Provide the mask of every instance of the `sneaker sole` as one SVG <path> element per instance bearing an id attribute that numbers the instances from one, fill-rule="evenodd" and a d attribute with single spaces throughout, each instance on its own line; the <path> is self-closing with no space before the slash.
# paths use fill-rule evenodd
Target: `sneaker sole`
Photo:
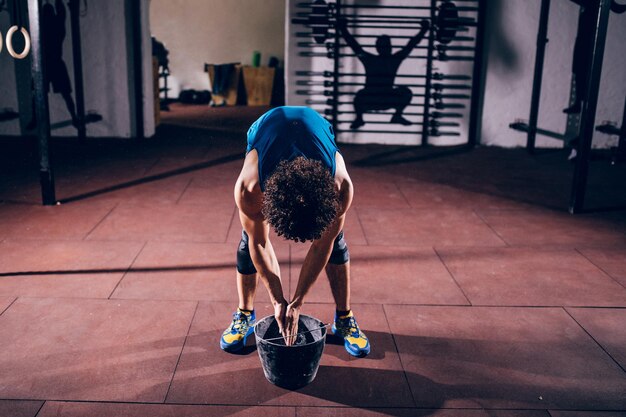
<path id="1" fill-rule="evenodd" d="M 232 344 L 228 344 L 224 342 L 222 338 L 220 340 L 220 345 L 221 349 L 227 352 L 236 352 L 242 349 L 246 344 L 247 339 L 254 331 L 253 325 L 252 325 L 244 337 L 242 342 L 240 343 Z"/>
<path id="2" fill-rule="evenodd" d="M 353 351 L 350 347 L 351 346 L 344 338 L 344 347 L 345 349 L 350 355 L 354 357 L 361 358 L 366 356 L 370 354 L 371 349 L 369 343 L 365 350 L 360 350 L 357 352 Z M 342 336 L 338 335 L 337 334 L 337 330 L 335 325 L 334 322 L 331 328 L 331 329 L 333 333 L 334 334 L 340 337 Z"/>

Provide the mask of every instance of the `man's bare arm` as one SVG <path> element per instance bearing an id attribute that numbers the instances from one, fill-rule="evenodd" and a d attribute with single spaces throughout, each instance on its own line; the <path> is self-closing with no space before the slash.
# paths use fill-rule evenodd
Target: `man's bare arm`
<path id="1" fill-rule="evenodd" d="M 287 303 L 284 297 L 280 275 L 280 271 L 276 256 L 269 238 L 269 226 L 263 218 L 259 208 L 262 195 L 258 192 L 246 190 L 244 183 L 240 178 L 235 188 L 235 199 L 238 207 L 241 223 L 249 238 L 248 245 L 252 261 L 257 271 L 258 276 L 266 287 L 270 296 L 271 301 L 274 306 L 275 314 L 281 333 L 283 333 L 285 312 Z"/>
<path id="2" fill-rule="evenodd" d="M 346 42 L 351 48 L 357 56 L 365 54 L 365 52 L 361 46 L 347 29 L 347 21 L 344 19 L 340 19 L 337 23 L 337 28 L 346 41 Z"/>
<path id="3" fill-rule="evenodd" d="M 421 26 L 421 30 L 412 38 L 410 40 L 404 48 L 396 53 L 395 55 L 404 59 L 409 56 L 411 52 L 421 41 L 424 37 L 427 31 L 429 30 L 430 24 L 428 20 L 425 19 L 420 22 Z"/>

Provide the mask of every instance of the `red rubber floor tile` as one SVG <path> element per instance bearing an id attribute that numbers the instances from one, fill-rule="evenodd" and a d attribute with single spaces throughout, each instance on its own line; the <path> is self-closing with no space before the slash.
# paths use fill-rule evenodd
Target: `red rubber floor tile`
<path id="1" fill-rule="evenodd" d="M 175 416 L 196 417 L 253 417 L 265 415 L 270 415 L 274 417 L 295 417 L 295 408 L 285 407 L 249 407 L 227 406 L 193 405 L 147 404 L 112 403 L 93 403 L 47 402 L 37 417 L 115 417 L 119 416 L 130 417 L 171 417 Z"/>
<path id="2" fill-rule="evenodd" d="M 8 240 L 0 243 L 0 296 L 69 297 L 107 298 L 123 276 L 142 247 L 142 243 L 136 242 L 35 241 L 14 241 Z"/>
<path id="3" fill-rule="evenodd" d="M 0 314 L 1 314 L 12 304 L 15 299 L 15 297 L 0 297 Z"/>
<path id="4" fill-rule="evenodd" d="M 88 239 L 97 240 L 142 240 L 212 242 L 221 243 L 225 242 L 229 224 L 232 218 L 234 210 L 232 206 L 215 207 L 209 211 L 205 206 L 171 204 L 147 205 L 121 204 L 89 235 Z"/>
<path id="5" fill-rule="evenodd" d="M 606 309 L 568 308 L 567 310 L 574 318 L 625 370 L 626 368 L 626 309 Z"/>
<path id="6" fill-rule="evenodd" d="M 465 305 L 469 303 L 440 260 L 436 253 L 431 249 L 404 247 L 349 245 L 350 263 L 351 298 L 353 303 L 367 303 L 372 302 L 386 304 L 446 304 Z M 322 271 L 307 297 L 308 302 L 334 302 L 326 273 Z M 308 249 L 307 247 L 293 245 L 291 257 L 290 287 L 293 295 L 297 286 L 300 271 Z"/>
<path id="7" fill-rule="evenodd" d="M 313 407 L 297 407 L 296 411 L 298 417 L 382 417 L 386 416 L 405 417 L 550 417 L 547 411 L 495 410 L 476 410 L 464 409 L 460 410 L 444 409 L 420 409 L 398 408 L 371 409 L 353 408 Z"/>
<path id="8" fill-rule="evenodd" d="M 135 261 L 131 270 L 123 279 L 111 298 L 134 299 L 189 300 L 230 301 L 235 307 L 237 303 L 236 270 L 236 246 L 231 243 L 221 244 L 192 243 L 149 242 Z M 284 273 L 288 273 L 287 267 L 289 259 L 288 247 L 286 251 L 278 251 L 279 263 L 283 265 Z M 263 284 L 259 282 L 256 300 L 269 302 L 269 298 Z"/>
<path id="9" fill-rule="evenodd" d="M 569 249 L 519 248 L 454 248 L 456 249 L 437 249 L 444 262 L 471 302 L 478 305 L 570 306 L 626 306 L 626 289 L 612 279 L 577 252 Z"/>
<path id="10" fill-rule="evenodd" d="M 243 165 L 244 158 L 242 153 L 241 159 L 235 160 L 192 172 L 191 174 L 193 178 L 192 186 L 196 187 L 211 188 L 215 186 L 229 186 L 233 190 L 237 179 L 239 175 Z"/>
<path id="11" fill-rule="evenodd" d="M 196 307 L 196 302 L 125 300 L 95 300 L 35 298 L 19 298 L 0 318 L 0 352 L 0 398 L 160 402 L 164 399 Z"/>
<path id="12" fill-rule="evenodd" d="M 369 245 L 408 246 L 428 247 L 439 246 L 504 246 L 505 244 L 476 214 L 469 210 L 429 210 L 408 209 L 404 210 L 364 209 L 357 209 Z"/>
<path id="13" fill-rule="evenodd" d="M 581 409 L 614 410 L 626 409 L 626 377 L 623 371 L 585 332 L 566 312 L 559 308 L 436 307 L 406 306 L 385 306 L 390 325 L 417 404 L 421 407 L 444 408 L 476 407 L 510 409 Z"/>
<path id="14" fill-rule="evenodd" d="M 398 184 L 400 190 L 412 208 L 427 209 L 456 209 L 460 208 L 470 210 L 475 208 L 494 209 L 517 209 L 530 207 L 527 204 L 497 195 L 484 192 L 474 192 L 463 188 L 453 187 L 448 185 L 429 182 L 417 181 L 405 181 Z"/>
<path id="15" fill-rule="evenodd" d="M 116 183 L 98 184 L 93 185 L 84 193 L 95 194 L 91 198 L 108 201 L 122 202 L 126 204 L 172 204 L 177 202 L 182 196 L 185 190 L 191 181 L 191 178 L 182 178 L 174 175 L 173 177 L 156 179 L 145 178 L 133 179 L 129 181 L 124 181 Z"/>
<path id="16" fill-rule="evenodd" d="M 0 207 L 0 227 L 5 238 L 34 239 L 82 239 L 115 207 L 115 203 L 111 201 L 85 201 L 65 204 L 57 206 L 48 206 L 17 204 L 5 204 Z"/>
<path id="17" fill-rule="evenodd" d="M 414 406 L 381 305 L 360 305 L 355 309 L 360 325 L 369 337 L 373 350 L 369 357 L 361 359 L 351 358 L 337 339 L 329 336 L 316 379 L 309 385 L 296 391 L 287 390 L 273 385 L 265 379 L 259 358 L 254 346 L 254 340 L 249 339 L 243 354 L 229 354 L 219 349 L 219 337 L 231 320 L 232 304 L 220 303 L 200 303 L 167 399 L 167 403 L 235 404 L 242 405 L 270 405 L 349 406 L 353 407 L 392 406 Z M 316 317 L 325 322 L 332 320 L 335 306 L 328 304 L 305 304 L 301 313 Z M 273 313 L 269 306 L 256 305 L 257 319 Z"/>
<path id="18" fill-rule="evenodd" d="M 8 400 L 0 400 L 0 416 L 7 417 L 35 417 L 42 406 L 44 402 L 42 401 L 30 401 Z"/>
<path id="19" fill-rule="evenodd" d="M 597 246 L 626 245 L 626 228 L 610 221 L 583 215 L 572 216 L 566 212 L 556 212 L 545 210 L 479 210 L 481 216 L 509 245 L 542 245 L 586 247 Z"/>
<path id="20" fill-rule="evenodd" d="M 369 180 L 360 182 L 354 185 L 355 190 L 352 207 L 361 208 L 383 208 L 387 209 L 394 208 L 408 208 L 410 207 L 399 187 L 395 183 Z"/>
<path id="21" fill-rule="evenodd" d="M 195 186 L 193 180 L 185 190 L 178 202 L 180 204 L 196 204 L 211 207 L 228 205 L 234 208 L 235 206 L 234 193 L 234 184 L 228 183 L 220 183 L 210 187 Z"/>
<path id="22" fill-rule="evenodd" d="M 581 249 L 580 251 L 585 257 L 612 277 L 626 287 L 626 248 L 590 248 L 588 249 Z"/>

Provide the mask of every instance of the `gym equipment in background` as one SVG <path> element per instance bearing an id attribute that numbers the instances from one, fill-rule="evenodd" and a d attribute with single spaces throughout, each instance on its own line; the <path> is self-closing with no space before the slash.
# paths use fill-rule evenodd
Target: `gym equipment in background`
<path id="1" fill-rule="evenodd" d="M 8 52 L 13 58 L 18 59 L 23 59 L 27 56 L 30 51 L 31 46 L 29 33 L 24 27 L 20 27 L 17 25 L 13 25 L 8 31 L 6 35 L 6 48 Z M 18 31 L 18 28 L 24 39 L 24 47 L 21 53 L 17 53 L 13 48 L 13 37 L 14 33 Z"/>
<path id="2" fill-rule="evenodd" d="M 527 133 L 527 150 L 532 154 L 535 150 L 535 141 L 538 134 L 561 140 L 567 144 L 576 143 L 575 164 L 569 208 L 571 214 L 583 212 L 591 150 L 604 52 L 608 27 L 609 14 L 615 6 L 615 0 L 593 0 L 593 4 L 585 0 L 587 6 L 591 5 L 595 17 L 588 20 L 594 22 L 594 28 L 585 27 L 578 30 L 583 29 L 584 33 L 592 33 L 592 38 L 585 40 L 588 55 L 586 61 L 587 69 L 577 69 L 584 72 L 584 77 L 578 76 L 578 83 L 572 80 L 573 87 L 570 93 L 570 105 L 575 105 L 577 97 L 585 97 L 579 114 L 572 111 L 568 111 L 566 131 L 562 134 L 537 127 L 542 83 L 545 50 L 547 42 L 548 22 L 551 0 L 542 0 L 537 37 L 537 44 L 529 118 L 527 122 L 518 120 L 508 125 L 513 129 Z M 587 90 L 581 94 L 576 91 L 582 89 Z M 581 4 L 581 0 L 573 0 L 576 4 Z M 584 80 L 586 84 L 580 86 L 580 80 Z"/>
<path id="3" fill-rule="evenodd" d="M 329 117 L 336 133 L 355 132 L 376 137 L 387 135 L 413 135 L 421 145 L 428 145 L 428 138 L 436 136 L 461 136 L 461 119 L 469 113 L 468 146 L 478 144 L 482 101 L 484 14 L 485 0 L 415 0 L 412 5 L 390 1 L 383 4 L 374 4 L 360 0 L 327 2 L 323 0 L 296 3 L 298 10 L 291 22 L 305 27 L 308 31 L 296 32 L 298 56 L 326 58 L 332 61 L 332 70 L 295 72 L 296 94 L 306 96 L 306 104 Z M 467 71 L 456 73 L 437 68 L 437 63 L 463 62 Z M 422 31 L 422 21 L 427 21 L 428 31 Z M 379 54 L 367 52 L 375 46 Z M 354 58 L 360 59 L 361 64 L 354 65 Z M 402 65 L 402 60 L 408 61 L 411 65 Z M 352 64 L 357 69 L 345 70 Z M 394 114 L 384 112 L 395 109 Z"/>
<path id="4" fill-rule="evenodd" d="M 617 127 L 616 125 L 606 122 L 600 125 L 596 126 L 595 130 L 608 135 L 618 136 L 618 142 L 617 146 L 611 148 L 611 164 L 614 165 L 617 163 L 626 162 L 626 98 L 625 100 L 622 121 L 621 127 Z"/>
<path id="5" fill-rule="evenodd" d="M 15 59 L 23 59 L 27 57 L 31 48 L 31 43 L 30 34 L 23 25 L 22 18 L 23 15 L 21 2 L 18 0 L 14 0 L 12 10 L 10 14 L 13 24 L 7 31 L 4 43 L 0 32 L 0 52 L 2 51 L 3 43 L 6 44 L 7 53 Z M 14 48 L 13 41 L 14 34 L 19 31 L 23 38 L 24 45 L 22 51 L 22 52 L 17 53 Z M 0 12 L 4 10 L 8 10 L 7 3 L 5 0 L 0 3 Z"/>

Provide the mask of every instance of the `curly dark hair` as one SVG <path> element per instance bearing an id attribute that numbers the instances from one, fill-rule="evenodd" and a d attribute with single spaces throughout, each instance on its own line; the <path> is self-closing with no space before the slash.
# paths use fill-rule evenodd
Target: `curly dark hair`
<path id="1" fill-rule="evenodd" d="M 339 209 L 339 195 L 330 171 L 320 161 L 298 157 L 290 161 L 281 161 L 270 177 L 266 180 L 262 208 L 262 214 L 279 236 L 298 242 L 318 239 L 336 217 Z"/>

